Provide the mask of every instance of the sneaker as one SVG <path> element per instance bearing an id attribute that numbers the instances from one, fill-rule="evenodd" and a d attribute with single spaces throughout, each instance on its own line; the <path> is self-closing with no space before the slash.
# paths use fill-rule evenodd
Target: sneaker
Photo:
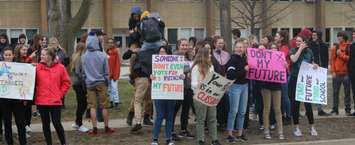
<path id="1" fill-rule="evenodd" d="M 334 110 L 332 110 L 330 114 L 334 116 L 339 115 L 339 112 Z"/>
<path id="2" fill-rule="evenodd" d="M 153 123 L 149 118 L 145 118 L 143 121 L 144 126 L 145 125 L 152 126 L 153 124 Z"/>
<path id="3" fill-rule="evenodd" d="M 81 132 L 85 133 L 89 131 L 90 130 L 83 125 L 81 125 L 77 130 Z"/>
<path id="4" fill-rule="evenodd" d="M 150 144 L 153 145 L 158 145 L 158 142 L 154 141 Z"/>
<path id="5" fill-rule="evenodd" d="M 279 140 L 285 140 L 285 136 L 283 134 L 279 134 Z"/>
<path id="6" fill-rule="evenodd" d="M 211 142 L 213 143 L 210 145 L 223 145 L 217 140 Z"/>
<path id="7" fill-rule="evenodd" d="M 170 145 L 175 145 L 175 143 L 171 141 L 167 144 Z"/>
<path id="8" fill-rule="evenodd" d="M 275 130 L 276 126 L 277 125 L 274 124 L 270 125 L 270 130 Z"/>
<path id="9" fill-rule="evenodd" d="M 178 134 L 178 135 L 180 138 L 193 139 L 194 139 L 195 136 L 190 133 L 187 131 L 183 131 Z"/>
<path id="10" fill-rule="evenodd" d="M 93 130 L 89 130 L 88 133 L 89 136 L 97 136 L 98 134 L 98 132 Z"/>
<path id="11" fill-rule="evenodd" d="M 259 130 L 264 130 L 264 126 L 262 125 L 260 125 L 259 128 Z"/>
<path id="12" fill-rule="evenodd" d="M 300 129 L 299 128 L 295 128 L 293 132 L 294 136 L 299 137 L 303 136 L 302 135 L 302 133 Z"/>
<path id="13" fill-rule="evenodd" d="M 243 135 L 241 136 L 236 137 L 236 140 L 243 143 L 247 142 L 247 138 Z"/>
<path id="14" fill-rule="evenodd" d="M 205 145 L 205 142 L 203 141 L 198 141 L 198 145 Z"/>
<path id="15" fill-rule="evenodd" d="M 227 142 L 230 143 L 236 143 L 237 142 L 236 138 L 232 136 L 228 136 L 226 139 Z"/>
<path id="16" fill-rule="evenodd" d="M 264 134 L 264 138 L 267 140 L 271 140 L 272 138 L 270 134 L 270 131 L 269 130 L 265 130 Z"/>
<path id="17" fill-rule="evenodd" d="M 311 136 L 318 136 L 318 134 L 315 128 L 313 127 L 311 127 L 310 132 Z"/>
<path id="18" fill-rule="evenodd" d="M 27 133 L 33 132 L 32 131 L 32 130 L 30 126 L 26 126 L 25 128 Z"/>
<path id="19" fill-rule="evenodd" d="M 355 116 L 355 112 L 354 112 L 351 114 L 349 115 L 353 117 Z"/>
<path id="20" fill-rule="evenodd" d="M 105 131 L 106 134 L 111 134 L 115 132 L 115 130 L 111 128 L 106 128 Z"/>
<path id="21" fill-rule="evenodd" d="M 78 130 L 80 126 L 78 126 L 77 124 L 72 124 L 72 128 L 74 128 L 75 130 Z M 27 131 L 27 128 L 26 128 L 26 131 Z M 26 126 L 27 127 L 27 126 Z"/>
<path id="22" fill-rule="evenodd" d="M 140 130 L 141 128 L 142 130 L 142 125 L 140 124 L 136 124 L 131 130 L 131 132 L 136 132 Z"/>
<path id="23" fill-rule="evenodd" d="M 180 141 L 182 139 L 175 133 L 173 133 L 172 136 L 172 140 L 175 141 Z"/>
<path id="24" fill-rule="evenodd" d="M 326 112 L 322 110 L 318 112 L 318 116 L 330 116 L 330 114 L 326 113 Z"/>
<path id="25" fill-rule="evenodd" d="M 28 133 L 26 133 L 26 139 L 30 138 L 32 136 Z"/>

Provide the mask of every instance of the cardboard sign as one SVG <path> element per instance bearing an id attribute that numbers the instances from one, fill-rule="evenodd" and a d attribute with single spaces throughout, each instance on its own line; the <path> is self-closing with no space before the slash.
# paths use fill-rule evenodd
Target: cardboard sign
<path id="1" fill-rule="evenodd" d="M 222 76 L 215 72 L 212 72 L 208 74 L 203 82 L 202 82 L 197 91 L 195 94 L 194 99 L 208 106 L 216 106 L 219 102 L 220 100 L 223 96 L 225 92 L 234 81 L 232 80 L 230 80 Z"/>
<path id="2" fill-rule="evenodd" d="M 247 74 L 247 78 L 253 80 L 258 80 L 268 82 L 286 83 L 287 81 L 287 75 L 285 66 L 286 60 L 284 55 L 282 52 L 270 50 L 249 48 L 247 50 L 248 62 L 249 70 Z"/>
<path id="3" fill-rule="evenodd" d="M 20 63 L 4 62 L 0 62 L 0 98 L 14 99 L 27 100 L 33 100 L 34 91 L 35 83 L 35 78 L 36 74 L 34 66 L 30 64 Z"/>
<path id="4" fill-rule="evenodd" d="M 310 103 L 327 105 L 327 69 L 319 67 L 317 69 L 313 69 L 313 65 L 305 62 L 302 62 L 299 73 L 296 86 L 296 92 L 295 96 L 297 101 L 305 102 Z"/>
<path id="5" fill-rule="evenodd" d="M 165 100 L 183 100 L 184 98 L 183 91 L 184 93 L 184 83 L 182 78 L 181 77 L 184 73 L 184 69 L 185 65 L 184 56 L 172 55 L 153 55 L 152 58 L 152 75 L 154 78 L 151 85 L 151 93 L 152 99 Z"/>

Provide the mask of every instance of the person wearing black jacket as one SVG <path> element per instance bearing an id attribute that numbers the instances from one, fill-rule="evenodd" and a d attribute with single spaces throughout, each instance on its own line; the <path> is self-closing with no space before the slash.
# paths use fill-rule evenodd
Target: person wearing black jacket
<path id="1" fill-rule="evenodd" d="M 349 48 L 349 57 L 348 66 L 349 76 L 351 83 L 353 97 L 354 105 L 355 103 L 355 30 L 353 30 L 352 33 L 352 43 Z M 354 111 L 351 115 L 351 116 L 355 116 L 355 112 Z"/>
<path id="2" fill-rule="evenodd" d="M 234 83 L 230 86 L 229 95 L 229 104 L 228 104 L 230 108 L 228 114 L 227 128 L 228 134 L 227 141 L 232 144 L 238 140 L 244 141 L 248 140 L 243 136 L 243 132 L 245 115 L 247 109 L 248 99 L 248 80 L 246 77 L 247 72 L 249 68 L 248 67 L 247 60 L 245 54 L 246 49 L 244 43 L 241 41 L 237 41 L 234 45 L 234 53 L 226 65 L 227 70 L 226 73 L 227 78 L 231 80 L 235 80 Z M 232 136 L 235 129 L 235 122 L 237 122 L 236 127 L 237 131 L 237 137 Z"/>
<path id="3" fill-rule="evenodd" d="M 141 37 L 139 32 L 138 31 L 138 27 L 140 23 L 140 19 L 141 15 L 142 12 L 140 7 L 136 6 L 135 6 L 131 8 L 131 15 L 129 19 L 129 40 L 128 44 L 129 48 L 138 48 L 142 45 L 140 45 L 140 41 Z"/>
<path id="4" fill-rule="evenodd" d="M 320 31 L 313 31 L 312 34 L 312 40 L 309 45 L 309 47 L 314 55 L 314 62 L 319 65 L 319 66 L 324 68 L 328 68 L 329 56 L 329 52 L 328 47 L 329 49 L 329 45 L 323 42 L 322 37 L 322 32 Z M 331 115 L 327 113 L 322 109 L 323 105 L 319 104 L 317 105 L 318 115 L 321 116 L 328 116 Z"/>

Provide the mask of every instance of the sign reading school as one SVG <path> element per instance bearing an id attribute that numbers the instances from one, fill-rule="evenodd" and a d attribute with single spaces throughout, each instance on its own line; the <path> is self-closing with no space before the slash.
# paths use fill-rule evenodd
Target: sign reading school
<path id="1" fill-rule="evenodd" d="M 233 82 L 233 80 L 230 80 L 222 76 L 215 72 L 211 72 L 213 73 L 209 73 L 203 81 L 198 89 L 197 93 L 195 94 L 194 99 L 208 106 L 216 106 L 219 102 L 220 100 L 223 96 L 225 92 Z"/>
<path id="2" fill-rule="evenodd" d="M 313 65 L 305 62 L 302 62 L 300 69 L 300 70 L 297 81 L 296 90 L 296 100 L 298 101 L 317 104 L 322 104 L 326 105 L 327 103 L 327 69 L 319 67 L 317 69 L 313 69 Z"/>
<path id="3" fill-rule="evenodd" d="M 184 56 L 172 55 L 153 55 L 152 58 L 152 74 L 154 78 L 152 82 L 151 89 L 151 91 L 152 99 L 165 100 L 183 100 L 184 96 L 183 95 L 184 89 L 183 78 L 180 77 L 184 74 L 184 67 L 185 65 Z"/>
<path id="4" fill-rule="evenodd" d="M 287 79 L 286 70 L 285 66 L 286 60 L 284 55 L 282 52 L 270 50 L 249 48 L 247 50 L 248 61 L 249 71 L 248 70 L 247 78 L 253 80 L 257 80 L 269 82 L 286 83 Z"/>
<path id="5" fill-rule="evenodd" d="M 32 64 L 18 63 L 4 62 L 0 62 L 0 98 L 14 99 L 27 100 L 31 100 L 33 99 L 35 83 L 35 68 Z"/>

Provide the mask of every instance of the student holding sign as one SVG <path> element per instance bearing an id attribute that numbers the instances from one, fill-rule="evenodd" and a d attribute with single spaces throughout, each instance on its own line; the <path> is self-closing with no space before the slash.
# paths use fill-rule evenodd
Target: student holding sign
<path id="1" fill-rule="evenodd" d="M 297 79 L 299 71 L 302 61 L 308 62 L 309 63 L 313 63 L 313 54 L 310 48 L 308 48 L 307 40 L 305 40 L 305 38 L 301 36 L 297 36 L 296 39 L 296 43 L 297 47 L 296 48 L 292 48 L 289 53 L 291 61 L 293 62 L 291 70 L 291 76 L 289 84 L 289 90 L 292 109 L 293 121 L 293 125 L 294 123 L 295 127 L 293 131 L 293 134 L 298 137 L 302 136 L 302 133 L 299 127 L 299 120 L 300 102 L 295 100 L 296 87 Z M 312 107 L 312 104 L 308 103 L 304 103 L 309 124 L 310 124 L 310 134 L 313 136 L 317 136 L 318 134 L 314 126 L 314 119 Z M 314 64 L 315 69 L 319 65 Z"/>
<path id="2" fill-rule="evenodd" d="M 208 106 L 196 100 L 194 100 L 194 104 L 196 111 L 197 124 L 196 125 L 196 135 L 197 137 L 198 145 L 204 145 L 205 143 L 204 132 L 204 126 L 206 120 L 209 131 L 209 133 L 212 138 L 212 145 L 221 145 L 218 140 L 217 131 L 216 107 L 217 106 Z M 206 78 L 207 74 L 214 71 L 214 69 L 212 65 L 210 53 L 210 49 L 204 47 L 204 48 L 199 49 L 195 57 L 192 68 L 191 77 L 191 84 L 194 91 L 195 92 L 197 92 L 201 85 L 201 82 Z"/>
<path id="3" fill-rule="evenodd" d="M 281 83 L 269 82 L 264 81 L 262 87 L 261 92 L 263 99 L 263 124 L 265 129 L 264 130 L 264 138 L 267 139 L 271 139 L 269 124 L 270 115 L 270 111 L 271 107 L 274 111 L 274 112 L 276 119 L 277 126 L 277 130 L 279 137 L 280 140 L 284 140 L 285 138 L 283 134 L 283 125 L 282 121 L 281 104 Z M 271 44 L 271 49 L 275 51 L 278 51 L 276 44 Z M 285 59 L 284 58 L 284 62 L 286 69 L 287 67 L 287 63 Z"/>
<path id="4" fill-rule="evenodd" d="M 231 86 L 229 92 L 229 103 L 230 109 L 228 115 L 228 120 L 227 127 L 228 133 L 227 142 L 233 143 L 238 140 L 244 142 L 246 141 L 246 137 L 242 136 L 243 132 L 243 128 L 246 110 L 247 110 L 248 98 L 248 80 L 246 77 L 247 72 L 249 69 L 245 53 L 246 49 L 243 41 L 236 41 L 234 45 L 234 53 L 231 57 L 226 66 L 227 70 L 227 78 L 231 80 L 235 80 Z M 238 132 L 236 137 L 233 136 L 233 133 L 236 120 L 237 122 L 236 128 Z"/>
<path id="5" fill-rule="evenodd" d="M 12 115 L 14 115 L 15 120 L 18 132 L 18 136 L 19 142 L 20 145 L 26 145 L 27 141 L 26 140 L 25 117 L 25 113 L 24 111 L 27 104 L 27 101 L 22 100 L 8 99 L 1 98 L 0 101 L 0 105 L 3 116 L 4 121 L 4 125 L 6 142 L 8 145 L 12 145 L 14 144 L 13 140 L 12 131 Z M 3 56 L 5 62 L 13 62 L 14 58 L 14 54 L 12 49 L 8 47 L 4 49 Z"/>
<path id="6" fill-rule="evenodd" d="M 156 116 L 154 121 L 153 130 L 153 143 L 152 141 L 151 145 L 158 145 L 158 140 L 162 123 L 165 117 L 166 126 L 165 127 L 165 132 L 166 144 L 169 145 L 175 145 L 172 140 L 172 132 L 174 115 L 176 103 L 176 100 L 162 100 L 156 99 L 158 100 L 153 100 L 156 112 Z M 162 55 L 170 55 L 171 53 L 166 46 L 161 46 L 159 50 L 159 54 Z M 155 76 L 151 75 L 151 80 L 155 80 Z"/>

